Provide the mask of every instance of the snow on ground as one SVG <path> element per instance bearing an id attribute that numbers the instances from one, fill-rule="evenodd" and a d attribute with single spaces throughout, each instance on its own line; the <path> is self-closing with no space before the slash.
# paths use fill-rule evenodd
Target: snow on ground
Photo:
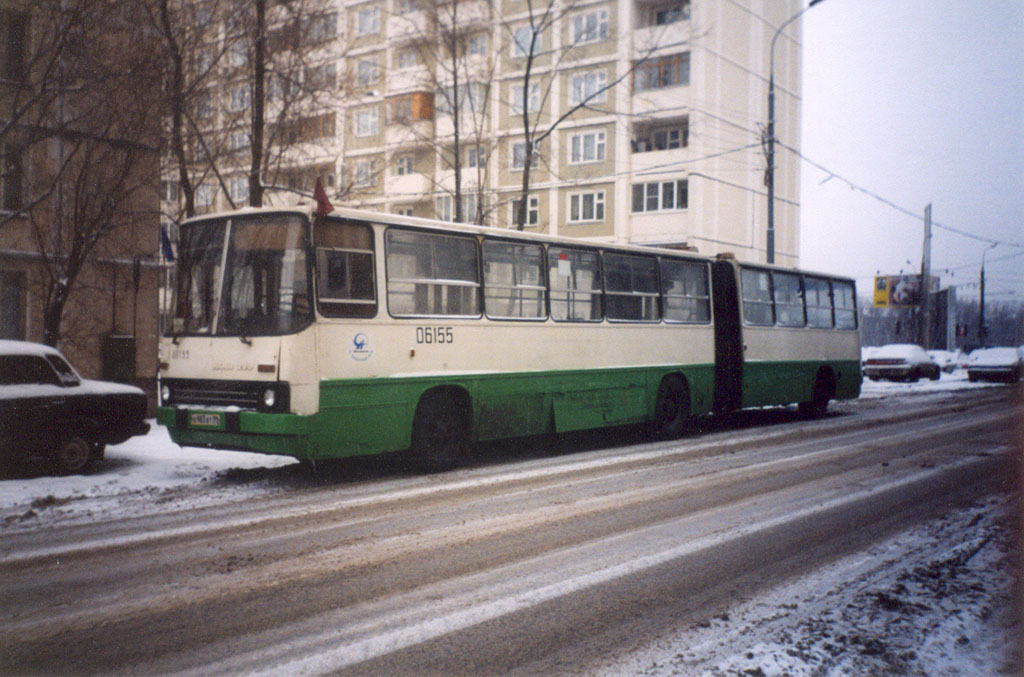
<path id="1" fill-rule="evenodd" d="M 835 675 L 858 674 L 965 675 L 1010 674 L 1008 666 L 1019 665 L 1020 619 L 1013 615 L 1014 554 L 1019 551 L 1009 498 L 992 500 L 919 527 L 795 581 L 769 591 L 731 610 L 604 666 L 604 674 L 687 675 Z M 31 473 L 0 481 L 0 534 L 98 519 L 110 519 L 247 499 L 292 488 L 284 478 L 296 460 L 257 454 L 177 447 L 169 438 L 166 428 L 153 424 L 150 434 L 110 447 L 96 474 L 55 478 Z M 864 381 L 861 398 L 901 400 L 904 396 L 1001 386 L 968 382 L 964 371 L 957 371 L 933 382 L 900 383 Z"/>
<path id="2" fill-rule="evenodd" d="M 1016 496 L 987 499 L 963 511 L 928 522 L 789 583 L 770 590 L 715 617 L 700 622 L 604 666 L 597 673 L 615 675 L 793 676 L 842 675 L 960 675 L 974 677 L 1016 675 L 1020 662 L 1021 621 L 1014 594 L 1019 546 L 1016 531 L 1019 508 Z"/>

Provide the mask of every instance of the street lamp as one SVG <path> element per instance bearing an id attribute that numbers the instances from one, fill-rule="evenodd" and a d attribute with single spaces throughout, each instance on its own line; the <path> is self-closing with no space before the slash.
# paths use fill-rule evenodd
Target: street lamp
<path id="1" fill-rule="evenodd" d="M 980 347 L 984 347 L 986 338 L 985 321 L 985 279 L 984 268 L 985 256 L 987 252 L 997 246 L 999 243 L 993 243 L 983 251 L 980 273 L 980 283 L 979 290 L 980 294 L 979 303 L 979 315 L 978 336 Z"/>
<path id="2" fill-rule="evenodd" d="M 775 238 L 774 217 L 774 163 L 775 121 L 774 110 L 775 104 L 774 67 L 774 52 L 777 39 L 784 29 L 801 16 L 812 7 L 825 0 L 811 0 L 808 6 L 791 17 L 778 28 L 773 36 L 770 47 L 770 71 L 768 101 L 767 146 L 767 160 L 766 179 L 768 196 L 767 197 L 767 217 L 768 221 L 766 243 L 767 263 L 774 263 Z"/>

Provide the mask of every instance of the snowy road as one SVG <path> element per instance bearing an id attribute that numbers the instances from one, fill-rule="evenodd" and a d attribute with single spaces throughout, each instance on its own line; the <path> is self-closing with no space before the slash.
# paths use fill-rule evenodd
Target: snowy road
<path id="1" fill-rule="evenodd" d="M 637 443 L 635 432 L 619 431 L 545 443 L 484 447 L 472 467 L 436 476 L 407 475 L 387 459 L 346 463 L 312 479 L 288 461 L 257 456 L 170 449 L 156 438 L 136 441 L 151 457 L 116 448 L 100 473 L 89 478 L 25 478 L 3 482 L 0 625 L 0 671 L 12 672 L 374 673 L 631 673 L 675 674 L 740 672 L 771 653 L 768 621 L 756 615 L 761 594 L 780 595 L 774 614 L 807 591 L 781 594 L 786 585 L 866 576 L 893 541 L 917 529 L 946 530 L 931 551 L 917 538 L 917 551 L 944 554 L 947 542 L 983 544 L 966 559 L 990 563 L 997 550 L 971 530 L 989 523 L 1015 499 L 1019 483 L 1020 396 L 1012 388 L 980 388 L 919 394 L 868 387 L 867 396 L 820 421 L 802 422 L 789 410 L 749 412 L 673 443 Z M 685 649 L 708 641 L 708 627 L 740 648 L 742 629 L 721 627 L 731 615 L 764 632 L 759 649 L 738 660 L 725 645 L 689 654 Z"/>

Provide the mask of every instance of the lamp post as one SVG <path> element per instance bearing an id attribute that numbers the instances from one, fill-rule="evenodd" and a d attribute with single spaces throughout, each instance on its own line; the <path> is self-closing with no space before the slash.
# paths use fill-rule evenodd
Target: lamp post
<path id="1" fill-rule="evenodd" d="M 983 251 L 980 272 L 979 290 L 980 294 L 979 303 L 979 314 L 978 337 L 980 347 L 984 347 L 987 333 L 985 327 L 985 284 L 984 263 L 987 252 L 997 246 L 999 243 L 993 243 Z"/>
<path id="2" fill-rule="evenodd" d="M 812 7 L 825 0 L 811 0 L 808 6 L 791 17 L 778 28 L 773 36 L 770 47 L 770 70 L 768 100 L 767 145 L 766 155 L 767 159 L 766 177 L 767 191 L 767 212 L 766 259 L 767 263 L 774 263 L 775 238 L 774 217 L 774 165 L 775 117 L 774 52 L 777 39 L 784 29 L 801 16 Z"/>

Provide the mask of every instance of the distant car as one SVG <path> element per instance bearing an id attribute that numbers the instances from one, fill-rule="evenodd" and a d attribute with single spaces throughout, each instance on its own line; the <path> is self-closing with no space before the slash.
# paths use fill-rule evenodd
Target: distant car
<path id="1" fill-rule="evenodd" d="M 995 347 L 991 348 L 982 348 L 971 352 L 967 362 L 968 379 L 973 382 L 978 380 L 1016 382 L 1020 380 L 1024 371 L 1024 349 L 1011 347 Z"/>
<path id="2" fill-rule="evenodd" d="M 930 358 L 939 366 L 941 371 L 945 373 L 951 373 L 960 367 L 962 363 L 965 363 L 965 359 L 961 351 L 930 350 L 927 351 Z"/>
<path id="3" fill-rule="evenodd" d="M 940 379 L 940 368 L 919 345 L 907 344 L 890 344 L 875 349 L 865 361 L 864 366 L 864 375 L 873 380 L 884 379 L 915 382 L 922 377 L 926 377 L 932 380 Z"/>
<path id="4" fill-rule="evenodd" d="M 21 341 L 0 340 L 0 451 L 11 456 L 5 460 L 16 462 L 31 454 L 42 454 L 48 459 L 54 471 L 63 474 L 84 473 L 103 456 L 106 444 L 119 444 L 132 436 L 148 433 L 149 425 L 145 420 L 147 405 L 143 390 L 129 385 L 82 379 L 58 351 L 45 345 Z"/>

